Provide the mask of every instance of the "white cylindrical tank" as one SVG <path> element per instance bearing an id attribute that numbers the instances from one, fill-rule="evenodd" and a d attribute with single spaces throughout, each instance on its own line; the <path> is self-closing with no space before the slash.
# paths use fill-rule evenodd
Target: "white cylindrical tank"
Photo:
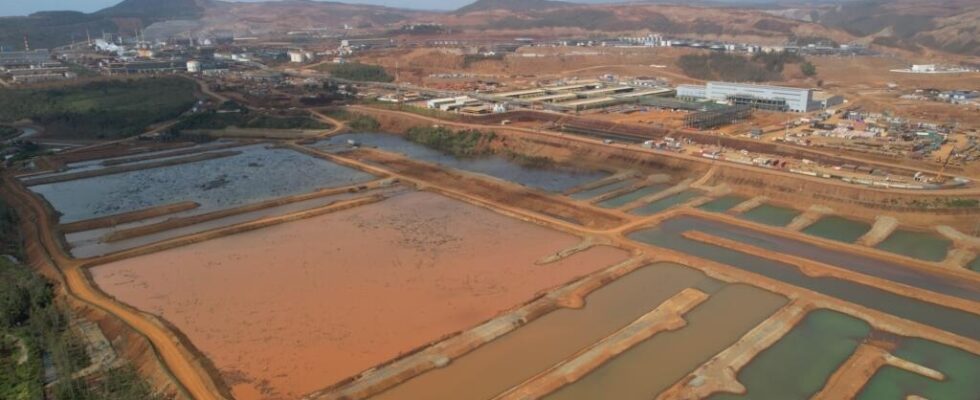
<path id="1" fill-rule="evenodd" d="M 192 60 L 187 62 L 187 71 L 190 73 L 197 73 L 201 72 L 201 65 L 200 61 Z"/>

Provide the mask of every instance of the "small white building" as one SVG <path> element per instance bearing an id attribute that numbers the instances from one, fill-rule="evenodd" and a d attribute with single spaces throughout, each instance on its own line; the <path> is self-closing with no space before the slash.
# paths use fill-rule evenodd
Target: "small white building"
<path id="1" fill-rule="evenodd" d="M 936 64 L 914 64 L 911 68 L 911 72 L 922 73 L 928 73 L 936 71 Z"/>
<path id="2" fill-rule="evenodd" d="M 449 104 L 460 105 L 471 99 L 467 96 L 461 96 L 457 97 L 439 98 L 428 100 L 427 103 L 427 107 L 433 109 L 438 109 L 445 105 Z"/>
<path id="3" fill-rule="evenodd" d="M 200 73 L 201 71 L 201 62 L 196 60 L 191 60 L 187 62 L 187 71 L 190 73 Z"/>
<path id="4" fill-rule="evenodd" d="M 292 63 L 303 63 L 312 60 L 312 54 L 308 52 L 296 50 L 291 50 L 286 53 Z"/>

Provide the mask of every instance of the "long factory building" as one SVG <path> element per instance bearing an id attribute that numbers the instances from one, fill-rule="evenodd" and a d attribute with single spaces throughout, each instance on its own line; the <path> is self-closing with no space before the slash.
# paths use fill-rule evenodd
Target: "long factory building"
<path id="1" fill-rule="evenodd" d="M 712 81 L 703 86 L 695 85 L 678 85 L 677 90 L 677 97 L 692 99 L 705 99 L 749 105 L 756 108 L 780 111 L 807 112 L 838 104 L 842 99 L 836 97 L 826 100 L 814 101 L 814 89 L 740 83 L 720 82 Z"/>

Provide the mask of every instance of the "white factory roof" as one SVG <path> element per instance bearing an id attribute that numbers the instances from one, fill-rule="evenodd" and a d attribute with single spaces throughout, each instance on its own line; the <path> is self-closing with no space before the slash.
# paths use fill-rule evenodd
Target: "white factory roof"
<path id="1" fill-rule="evenodd" d="M 633 91 L 634 88 L 626 86 L 620 86 L 616 87 L 611 87 L 601 88 L 589 90 L 578 92 L 578 94 L 588 96 L 608 94 L 613 93 Z"/>
<path id="2" fill-rule="evenodd" d="M 573 93 L 562 93 L 561 94 L 557 94 L 547 95 L 538 97 L 528 98 L 524 100 L 535 102 L 558 101 L 576 99 L 579 97 Z"/>
<path id="3" fill-rule="evenodd" d="M 548 92 L 543 89 L 528 89 L 526 90 L 521 90 L 517 91 L 505 92 L 494 93 L 493 95 L 503 97 L 516 97 L 537 94 L 544 94 Z"/>
<path id="4" fill-rule="evenodd" d="M 616 99 L 612 97 L 601 97 L 597 98 L 591 98 L 561 103 L 558 105 L 573 107 L 587 105 L 598 104 L 615 101 Z"/>
<path id="5" fill-rule="evenodd" d="M 598 81 L 587 81 L 583 82 L 579 82 L 574 84 L 570 84 L 561 86 L 548 87 L 544 89 L 551 91 L 563 91 L 581 89 L 590 86 L 594 86 L 599 85 Z"/>
<path id="6" fill-rule="evenodd" d="M 621 98 L 629 98 L 659 95 L 670 93 L 674 91 L 674 89 L 668 88 L 657 88 L 653 89 L 631 92 L 615 96 Z"/>

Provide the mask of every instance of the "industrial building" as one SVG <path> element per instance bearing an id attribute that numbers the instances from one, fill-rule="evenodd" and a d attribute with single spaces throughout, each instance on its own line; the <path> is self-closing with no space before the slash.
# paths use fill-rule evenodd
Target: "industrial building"
<path id="1" fill-rule="evenodd" d="M 286 53 L 289 58 L 291 63 L 302 63 L 310 61 L 314 58 L 313 53 L 311 52 L 299 50 L 291 50 Z"/>
<path id="2" fill-rule="evenodd" d="M 186 60 L 160 60 L 154 61 L 103 62 L 101 66 L 102 70 L 111 74 L 129 74 L 152 73 L 170 73 L 183 72 L 187 71 L 188 64 Z"/>
<path id="3" fill-rule="evenodd" d="M 643 88 L 639 90 L 635 86 L 623 85 L 608 85 L 594 80 L 573 82 L 566 84 L 530 89 L 494 93 L 490 95 L 497 101 L 505 103 L 515 103 L 530 106 L 537 106 L 558 111 L 580 111 L 589 109 L 606 107 L 626 103 L 635 102 L 642 98 L 652 96 L 661 96 L 673 93 L 674 89 L 666 88 Z"/>
<path id="4" fill-rule="evenodd" d="M 42 65 L 52 61 L 50 53 L 47 49 L 39 49 L 30 51 L 16 51 L 0 52 L 0 68 L 8 69 L 9 68 L 25 68 Z"/>
<path id="5" fill-rule="evenodd" d="M 72 79 L 76 77 L 75 73 L 70 71 L 67 67 L 41 67 L 37 68 L 10 69 L 5 72 L 9 75 L 11 83 L 21 83 L 25 84 Z"/>
<path id="6" fill-rule="evenodd" d="M 343 39 L 341 42 L 341 47 L 346 48 L 357 48 L 362 49 L 381 48 L 385 48 L 393 46 L 394 42 L 391 38 L 383 37 L 377 38 L 355 38 Z"/>
<path id="7" fill-rule="evenodd" d="M 680 85 L 677 89 L 677 97 L 689 99 L 707 99 L 732 103 L 738 105 L 747 105 L 753 108 L 780 111 L 807 112 L 824 107 L 821 103 L 813 100 L 813 89 L 739 83 L 719 82 L 711 81 L 704 86 L 690 85 Z M 831 101 L 836 102 L 837 98 Z"/>
<path id="8" fill-rule="evenodd" d="M 681 84 L 683 85 L 678 85 L 676 89 L 677 91 L 676 97 L 684 99 L 707 99 L 706 86 L 701 85 L 697 85 Z"/>

